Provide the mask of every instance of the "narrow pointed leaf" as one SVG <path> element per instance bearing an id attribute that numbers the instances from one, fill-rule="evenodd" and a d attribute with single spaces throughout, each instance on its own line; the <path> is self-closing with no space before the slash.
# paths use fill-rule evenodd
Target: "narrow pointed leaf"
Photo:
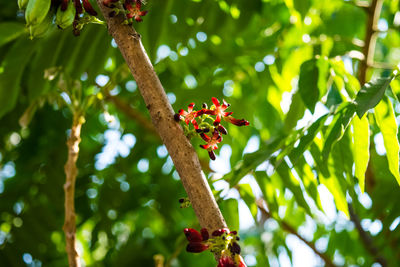
<path id="1" fill-rule="evenodd" d="M 334 144 L 340 140 L 343 136 L 343 135 L 347 128 L 355 113 L 355 109 L 354 105 L 348 105 L 343 111 L 335 115 L 336 118 L 334 119 L 333 123 L 334 123 L 329 132 L 325 140 L 324 146 L 322 152 L 322 156 L 325 163 L 327 159 L 332 148 Z"/>
<path id="2" fill-rule="evenodd" d="M 240 184 L 239 186 L 239 190 L 241 197 L 244 201 L 249 209 L 252 215 L 255 220 L 257 219 L 257 211 L 258 209 L 256 204 L 256 200 L 254 195 L 252 189 L 249 184 Z"/>
<path id="3" fill-rule="evenodd" d="M 229 183 L 231 187 L 235 186 L 245 175 L 252 171 L 256 169 L 256 167 L 268 159 L 279 147 L 283 138 L 281 137 L 267 144 L 264 144 L 258 151 L 244 155 L 242 161 L 238 162 L 238 164 L 234 167 L 232 171 L 225 176 L 225 178 Z"/>
<path id="4" fill-rule="evenodd" d="M 389 167 L 390 172 L 393 174 L 400 186 L 399 160 L 399 143 L 397 138 L 398 128 L 393 108 L 391 103 L 387 97 L 385 97 L 384 100 L 375 107 L 374 112 L 377 123 L 382 133 L 384 141 L 384 145 L 386 150 Z"/>
<path id="5" fill-rule="evenodd" d="M 30 41 L 26 39 L 22 38 L 18 40 L 8 52 L 0 65 L 5 69 L 0 75 L 0 117 L 1 117 L 8 112 L 13 109 L 17 101 L 21 86 L 20 85 L 21 80 L 24 69 L 30 58 L 35 47 L 36 41 Z"/>
<path id="6" fill-rule="evenodd" d="M 359 182 L 359 185 L 362 193 L 364 193 L 365 173 L 367 169 L 369 158 L 369 145 L 370 147 L 369 138 L 369 125 L 368 120 L 365 115 L 360 119 L 356 116 L 353 120 L 353 130 L 354 134 L 353 137 L 354 141 L 353 154 L 355 166 L 355 175 Z"/>
<path id="7" fill-rule="evenodd" d="M 301 65 L 300 70 L 300 74 L 298 86 L 299 88 L 299 92 L 305 105 L 312 113 L 314 112 L 315 104 L 319 100 L 320 96 L 318 85 L 319 72 L 316 59 L 312 59 L 307 61 L 306 61 Z"/>

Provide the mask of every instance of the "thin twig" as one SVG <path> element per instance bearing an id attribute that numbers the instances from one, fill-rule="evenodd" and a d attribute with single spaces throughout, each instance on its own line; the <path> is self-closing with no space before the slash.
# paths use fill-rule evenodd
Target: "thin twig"
<path id="1" fill-rule="evenodd" d="M 350 220 L 354 223 L 357 230 L 364 246 L 367 251 L 374 257 L 375 261 L 380 263 L 382 267 L 388 266 L 387 261 L 384 257 L 380 255 L 378 248 L 375 247 L 374 242 L 374 241 L 367 231 L 365 231 L 362 227 L 359 219 L 357 215 L 354 211 L 351 204 L 349 202 L 348 207 L 350 215 Z"/>
<path id="2" fill-rule="evenodd" d="M 76 227 L 75 220 L 76 216 L 75 213 L 74 200 L 75 184 L 78 170 L 77 169 L 76 162 L 78 158 L 79 152 L 79 148 L 81 128 L 84 121 L 83 117 L 78 113 L 74 113 L 70 136 L 67 141 L 68 153 L 68 158 L 64 168 L 65 173 L 66 177 L 66 181 L 64 185 L 65 199 L 65 219 L 63 229 L 65 234 L 66 240 L 66 250 L 68 255 L 69 265 L 71 267 L 80 267 L 80 259 L 76 247 Z"/>
<path id="3" fill-rule="evenodd" d="M 282 219 L 274 218 L 271 213 L 267 210 L 265 208 L 261 201 L 256 201 L 257 206 L 265 217 L 268 218 L 273 218 L 279 223 L 283 230 L 284 230 L 294 235 L 314 251 L 314 253 L 318 255 L 325 263 L 325 266 L 332 267 L 338 267 L 332 261 L 329 256 L 322 252 L 318 251 L 314 243 L 309 241 L 308 241 L 297 232 L 290 224 L 283 220 Z M 266 200 L 262 200 L 263 202 Z"/>
<path id="4" fill-rule="evenodd" d="M 110 94 L 106 92 L 105 95 L 105 100 L 112 102 L 115 106 L 127 116 L 135 121 L 150 134 L 153 136 L 159 137 L 159 136 L 152 123 L 144 116 L 137 110 L 132 107 L 125 101 L 119 97 L 117 96 L 110 95 Z"/>
<path id="5" fill-rule="evenodd" d="M 168 151 L 180 176 L 181 180 L 191 202 L 192 206 L 201 226 L 211 231 L 226 227 L 225 221 L 219 209 L 203 172 L 197 155 L 194 149 L 184 134 L 183 130 L 179 124 L 174 120 L 174 112 L 169 102 L 165 92 L 143 47 L 140 36 L 133 27 L 123 23 L 125 18 L 123 14 L 113 17 L 109 17 L 109 14 L 112 10 L 103 5 L 101 0 L 97 0 L 98 5 L 107 23 L 109 32 L 114 39 L 116 43 L 138 85 L 139 90 L 149 111 L 152 122 L 156 130 L 160 136 Z"/>

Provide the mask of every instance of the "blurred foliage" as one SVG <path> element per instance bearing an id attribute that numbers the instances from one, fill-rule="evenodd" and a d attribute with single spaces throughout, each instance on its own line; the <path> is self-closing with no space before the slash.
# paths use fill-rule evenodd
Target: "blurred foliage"
<path id="1" fill-rule="evenodd" d="M 250 121 L 251 127 L 230 127 L 219 157 L 205 170 L 226 219 L 232 230 L 240 228 L 243 254 L 249 266 L 287 266 L 288 262 L 300 266 L 320 266 L 324 264 L 318 256 L 303 264 L 297 248 L 302 241 L 282 225 L 287 225 L 339 266 L 372 266 L 380 256 L 386 259 L 388 266 L 397 266 L 400 259 L 400 213 L 398 137 L 400 82 L 393 71 L 400 60 L 399 0 L 385 0 L 380 17 L 374 61 L 390 65 L 387 69 L 368 69 L 366 86 L 358 84 L 359 55 L 366 36 L 367 12 L 354 1 L 282 0 L 168 0 L 149 0 L 144 9 L 149 11 L 143 22 L 135 25 L 171 102 L 176 111 L 194 101 L 198 107 L 213 96 L 231 103 L 230 111 Z M 164 146 L 149 124 L 146 108 L 121 56 L 103 25 L 86 25 L 78 38 L 73 36 L 70 27 L 63 31 L 52 25 L 44 37 L 31 40 L 25 25 L 23 11 L 18 10 L 17 1 L 1 1 L 0 7 L 0 261 L 2 266 L 67 266 L 63 230 L 63 185 L 65 178 L 63 168 L 67 156 L 66 141 L 72 117 L 66 104 L 70 100 L 63 87 L 63 81 L 75 85 L 82 97 L 96 96 L 96 104 L 87 110 L 78 164 L 79 170 L 76 189 L 77 233 L 79 250 L 86 266 L 154 266 L 154 255 L 163 255 L 167 266 L 215 266 L 212 254 L 193 255 L 185 252 L 184 227 L 198 227 L 192 208 L 180 209 L 178 201 L 185 193 Z M 357 226 L 358 221 L 378 254 L 369 252 Z M 114 98 L 123 100 L 135 115 L 135 119 L 115 104 Z M 208 162 L 208 154 L 198 148 L 200 160 Z"/>

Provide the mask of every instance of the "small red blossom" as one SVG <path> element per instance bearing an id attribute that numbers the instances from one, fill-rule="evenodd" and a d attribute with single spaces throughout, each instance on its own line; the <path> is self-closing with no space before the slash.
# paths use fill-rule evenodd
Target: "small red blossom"
<path id="1" fill-rule="evenodd" d="M 231 116 L 226 116 L 228 117 L 224 117 L 224 120 L 233 124 L 237 126 L 248 126 L 249 124 L 249 122 L 247 120 L 243 119 L 236 119 Z"/>
<path id="2" fill-rule="evenodd" d="M 93 16 L 97 16 L 97 12 L 94 9 L 89 1 L 90 0 L 82 0 L 82 3 L 84 8 L 86 12 Z"/>
<path id="3" fill-rule="evenodd" d="M 82 5 L 80 1 L 81 0 L 74 0 L 74 5 L 76 10 L 76 14 L 80 14 L 84 12 L 83 11 Z"/>
<path id="4" fill-rule="evenodd" d="M 204 113 L 211 115 L 216 115 L 216 118 L 213 123 L 215 126 L 219 124 L 221 120 L 221 117 L 225 117 L 230 115 L 234 112 L 225 112 L 225 111 L 230 105 L 224 99 L 222 105 L 220 105 L 220 103 L 217 98 L 213 97 L 212 96 L 212 101 L 215 107 L 215 108 L 211 110 L 208 110 Z"/>
<path id="5" fill-rule="evenodd" d="M 208 143 L 204 145 L 200 145 L 200 147 L 207 150 L 209 155 L 212 160 L 215 160 L 216 157 L 215 156 L 214 150 L 218 149 L 218 145 L 216 145 L 222 141 L 222 138 L 218 131 L 215 128 L 212 137 L 210 137 L 207 135 L 203 133 L 200 134 L 203 140 L 207 142 Z"/>
<path id="6" fill-rule="evenodd" d="M 61 6 L 61 10 L 63 11 L 67 11 L 65 10 L 67 9 L 69 0 L 62 0 Z"/>
<path id="7" fill-rule="evenodd" d="M 243 259 L 240 255 L 236 254 L 237 255 L 230 255 L 227 253 L 225 253 L 223 252 L 221 257 L 218 262 L 218 266 L 216 267 L 247 267 Z"/>
<path id="8" fill-rule="evenodd" d="M 124 4 L 124 8 L 128 11 L 127 18 L 129 19 L 134 18 L 137 22 L 141 22 L 142 20 L 142 18 L 141 17 L 146 15 L 148 11 L 141 11 L 142 0 L 126 0 Z"/>
<path id="9" fill-rule="evenodd" d="M 220 256 L 218 262 L 218 267 L 247 267 L 243 259 L 240 255 L 241 250 L 239 244 L 235 241 L 238 240 L 237 231 L 231 231 L 227 228 L 223 228 L 213 231 L 210 237 L 207 228 L 202 228 L 199 233 L 197 230 L 189 228 L 185 228 L 184 232 L 189 243 L 186 248 L 187 252 L 195 253 L 199 253 L 206 250 L 211 250 L 209 251 Z"/>
<path id="10" fill-rule="evenodd" d="M 195 253 L 199 253 L 204 251 L 208 249 L 210 245 L 199 242 L 192 242 L 187 245 L 186 250 L 188 252 Z"/>
<path id="11" fill-rule="evenodd" d="M 186 237 L 189 242 L 199 242 L 203 241 L 203 236 L 202 238 L 201 232 L 200 234 L 197 230 L 190 228 L 185 228 L 184 231 L 184 233 Z"/>
<path id="12" fill-rule="evenodd" d="M 186 124 L 187 124 L 188 126 L 190 121 L 193 125 L 195 129 L 197 129 L 199 128 L 197 123 L 195 119 L 198 115 L 198 112 L 194 111 L 193 108 L 195 104 L 194 103 L 190 103 L 188 106 L 188 111 L 181 109 L 178 112 L 180 116 L 182 116 Z M 175 120 L 177 116 L 175 114 Z"/>
<path id="13" fill-rule="evenodd" d="M 184 233 L 189 243 L 186 248 L 187 252 L 195 253 L 199 253 L 208 249 L 210 245 L 205 241 L 207 241 L 209 237 L 208 232 L 205 228 L 201 229 L 201 233 L 194 229 L 190 228 L 184 228 Z"/>
<path id="14" fill-rule="evenodd" d="M 209 239 L 209 234 L 207 229 L 206 228 L 202 228 L 200 232 L 201 232 L 201 234 L 203 241 L 205 241 Z"/>
<path id="15" fill-rule="evenodd" d="M 220 123 L 217 127 L 218 131 L 222 134 L 227 135 L 228 133 L 228 132 L 225 127 L 223 127 Z"/>
<path id="16" fill-rule="evenodd" d="M 221 228 L 223 229 L 218 229 L 213 232 L 212 235 L 213 236 L 220 236 L 226 232 L 229 233 L 229 230 L 225 228 Z"/>
<path id="17" fill-rule="evenodd" d="M 113 3 L 115 3 L 119 1 L 120 0 L 103 0 L 103 5 L 107 6 L 108 7 L 113 7 Z"/>

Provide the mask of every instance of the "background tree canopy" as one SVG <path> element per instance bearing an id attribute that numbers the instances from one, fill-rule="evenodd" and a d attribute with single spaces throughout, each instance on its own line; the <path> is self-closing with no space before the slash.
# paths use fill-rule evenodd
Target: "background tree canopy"
<path id="1" fill-rule="evenodd" d="M 227 126 L 228 134 L 217 153 L 217 159 L 209 163 L 208 153 L 199 147 L 200 138 L 192 140 L 219 205 L 230 229 L 240 229 L 242 255 L 249 266 L 397 266 L 400 258 L 400 190 L 398 124 L 400 113 L 400 81 L 396 78 L 400 56 L 400 21 L 399 0 L 372 1 L 264 0 L 241 1 L 237 0 L 149 0 L 144 9 L 149 11 L 142 22 L 134 25 L 175 110 L 185 108 L 190 102 L 211 104 L 211 97 L 227 100 L 235 116 L 250 121 L 249 127 Z M 68 266 L 63 230 L 64 216 L 63 185 L 65 181 L 64 166 L 67 159 L 66 141 L 70 132 L 72 117 L 71 108 L 85 103 L 85 123 L 82 129 L 75 197 L 78 248 L 85 266 L 155 266 L 155 258 L 164 260 L 165 266 L 215 266 L 212 253 L 190 254 L 185 252 L 186 241 L 181 229 L 187 227 L 200 228 L 192 208 L 181 208 L 178 199 L 186 196 L 172 161 L 151 122 L 144 102 L 119 50 L 103 25 L 86 24 L 78 37 L 73 36 L 71 27 L 61 31 L 53 22 L 41 38 L 30 39 L 23 11 L 19 10 L 17 1 L 1 1 L 0 7 L 0 261 L 2 266 Z"/>

